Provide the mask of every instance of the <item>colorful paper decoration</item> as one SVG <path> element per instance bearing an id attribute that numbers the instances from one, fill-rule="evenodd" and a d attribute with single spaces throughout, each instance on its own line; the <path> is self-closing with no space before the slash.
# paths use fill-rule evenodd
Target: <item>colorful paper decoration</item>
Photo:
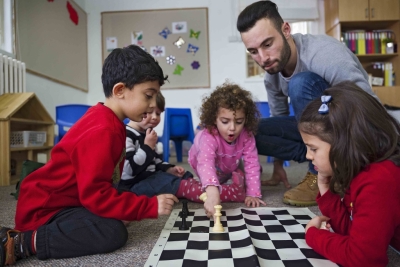
<path id="1" fill-rule="evenodd" d="M 181 48 L 181 47 L 185 42 L 183 38 L 181 37 L 179 37 L 177 41 L 173 43 L 173 44 L 179 48 Z"/>
<path id="2" fill-rule="evenodd" d="M 175 69 L 173 73 L 175 75 L 181 75 L 181 72 L 185 69 L 183 67 L 178 64 Z"/>
<path id="3" fill-rule="evenodd" d="M 193 61 L 191 64 L 192 68 L 196 70 L 200 67 L 200 65 L 198 61 Z"/>
<path id="4" fill-rule="evenodd" d="M 131 32 L 131 44 L 136 44 L 134 45 L 142 46 L 143 44 L 143 31 L 139 31 L 135 32 Z"/>
<path id="5" fill-rule="evenodd" d="M 175 56 L 171 55 L 167 57 L 166 58 L 167 64 L 171 65 L 175 64 L 176 58 L 175 60 Z"/>
<path id="6" fill-rule="evenodd" d="M 185 21 L 181 21 L 179 22 L 172 22 L 172 33 L 176 34 L 177 33 L 186 33 L 187 31 L 187 22 Z"/>
<path id="7" fill-rule="evenodd" d="M 190 30 L 190 38 L 194 38 L 198 39 L 199 35 L 200 35 L 201 31 L 198 31 L 196 32 L 191 29 Z"/>
<path id="8" fill-rule="evenodd" d="M 169 27 L 165 27 L 159 34 L 160 35 L 165 39 L 167 39 L 168 35 L 172 33 L 171 32 L 168 28 Z"/>
<path id="9" fill-rule="evenodd" d="M 71 21 L 76 25 L 78 25 L 79 19 L 78 13 L 77 12 L 74 8 L 69 2 L 68 0 L 67 2 L 67 9 L 69 13 Z"/>
<path id="10" fill-rule="evenodd" d="M 150 47 L 150 54 L 154 57 L 164 57 L 165 55 L 165 47 L 163 46 L 154 46 Z"/>
<path id="11" fill-rule="evenodd" d="M 195 54 L 199 49 L 200 48 L 191 44 L 188 44 L 187 53 L 192 53 L 194 56 Z"/>
<path id="12" fill-rule="evenodd" d="M 106 40 L 106 48 L 107 52 L 110 52 L 119 46 L 118 45 L 117 37 L 107 37 Z"/>

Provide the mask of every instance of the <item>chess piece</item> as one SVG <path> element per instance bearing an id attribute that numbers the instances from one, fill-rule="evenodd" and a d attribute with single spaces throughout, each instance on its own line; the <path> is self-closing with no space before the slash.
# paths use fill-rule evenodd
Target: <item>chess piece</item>
<path id="1" fill-rule="evenodd" d="M 206 201 L 207 197 L 207 195 L 205 191 L 204 193 L 202 193 L 199 197 L 199 199 L 203 201 L 204 203 Z"/>
<path id="2" fill-rule="evenodd" d="M 220 218 L 222 214 L 221 213 L 222 206 L 221 205 L 217 205 L 215 206 L 214 206 L 216 213 L 214 215 L 215 219 L 214 223 L 213 232 L 224 232 L 224 229 L 221 223 Z"/>
<path id="3" fill-rule="evenodd" d="M 189 215 L 188 205 L 187 207 L 188 201 L 186 200 L 182 200 L 183 208 L 182 206 L 182 211 L 185 211 L 187 216 Z"/>
<path id="4" fill-rule="evenodd" d="M 190 228 L 187 226 L 186 219 L 188 215 L 188 214 L 184 208 L 181 213 L 182 222 L 179 228 L 179 230 L 187 230 Z"/>

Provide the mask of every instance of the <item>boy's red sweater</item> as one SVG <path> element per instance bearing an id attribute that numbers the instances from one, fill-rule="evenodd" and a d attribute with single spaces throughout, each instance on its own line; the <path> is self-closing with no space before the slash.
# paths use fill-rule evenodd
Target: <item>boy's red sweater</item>
<path id="1" fill-rule="evenodd" d="M 112 110 L 98 102 L 97 105 L 89 109 L 85 115 L 73 126 L 56 146 L 52 149 L 51 158 L 46 165 L 32 173 L 24 179 L 21 185 L 15 219 L 15 228 L 21 231 L 34 230 L 48 222 L 51 217 L 63 209 L 70 207 L 84 207 L 93 213 L 102 217 L 130 221 L 148 218 L 158 218 L 158 202 L 156 197 L 137 196 L 129 191 L 119 194 L 112 184 L 114 170 L 120 175 L 123 165 L 126 135 L 125 127 Z"/>
<path id="2" fill-rule="evenodd" d="M 308 245 L 321 255 L 345 267 L 361 266 L 366 267 L 382 267 L 388 264 L 387 251 L 389 244 L 400 251 L 400 167 L 387 160 L 382 162 L 372 164 L 354 178 L 342 201 L 340 196 L 329 191 L 322 196 L 318 195 L 317 202 L 322 214 L 330 218 L 330 223 L 335 233 L 313 227 L 309 228 L 306 234 L 306 241 Z"/>

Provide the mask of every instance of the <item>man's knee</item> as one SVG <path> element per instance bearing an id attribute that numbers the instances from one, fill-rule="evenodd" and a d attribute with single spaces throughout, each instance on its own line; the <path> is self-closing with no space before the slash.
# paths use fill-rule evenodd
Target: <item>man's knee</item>
<path id="1" fill-rule="evenodd" d="M 324 90 L 330 86 L 321 76 L 312 72 L 300 72 L 292 77 L 289 82 L 288 89 L 290 98 L 293 100 L 298 97 L 303 98 L 306 96 L 312 96 L 318 90 L 320 94 Z"/>

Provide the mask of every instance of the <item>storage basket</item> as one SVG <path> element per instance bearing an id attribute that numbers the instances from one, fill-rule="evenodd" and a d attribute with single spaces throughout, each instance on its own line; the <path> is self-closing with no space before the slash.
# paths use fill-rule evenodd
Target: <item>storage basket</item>
<path id="1" fill-rule="evenodd" d="M 11 132 L 10 141 L 10 147 L 20 147 L 43 146 L 46 141 L 47 134 L 43 131 L 13 131 Z"/>

